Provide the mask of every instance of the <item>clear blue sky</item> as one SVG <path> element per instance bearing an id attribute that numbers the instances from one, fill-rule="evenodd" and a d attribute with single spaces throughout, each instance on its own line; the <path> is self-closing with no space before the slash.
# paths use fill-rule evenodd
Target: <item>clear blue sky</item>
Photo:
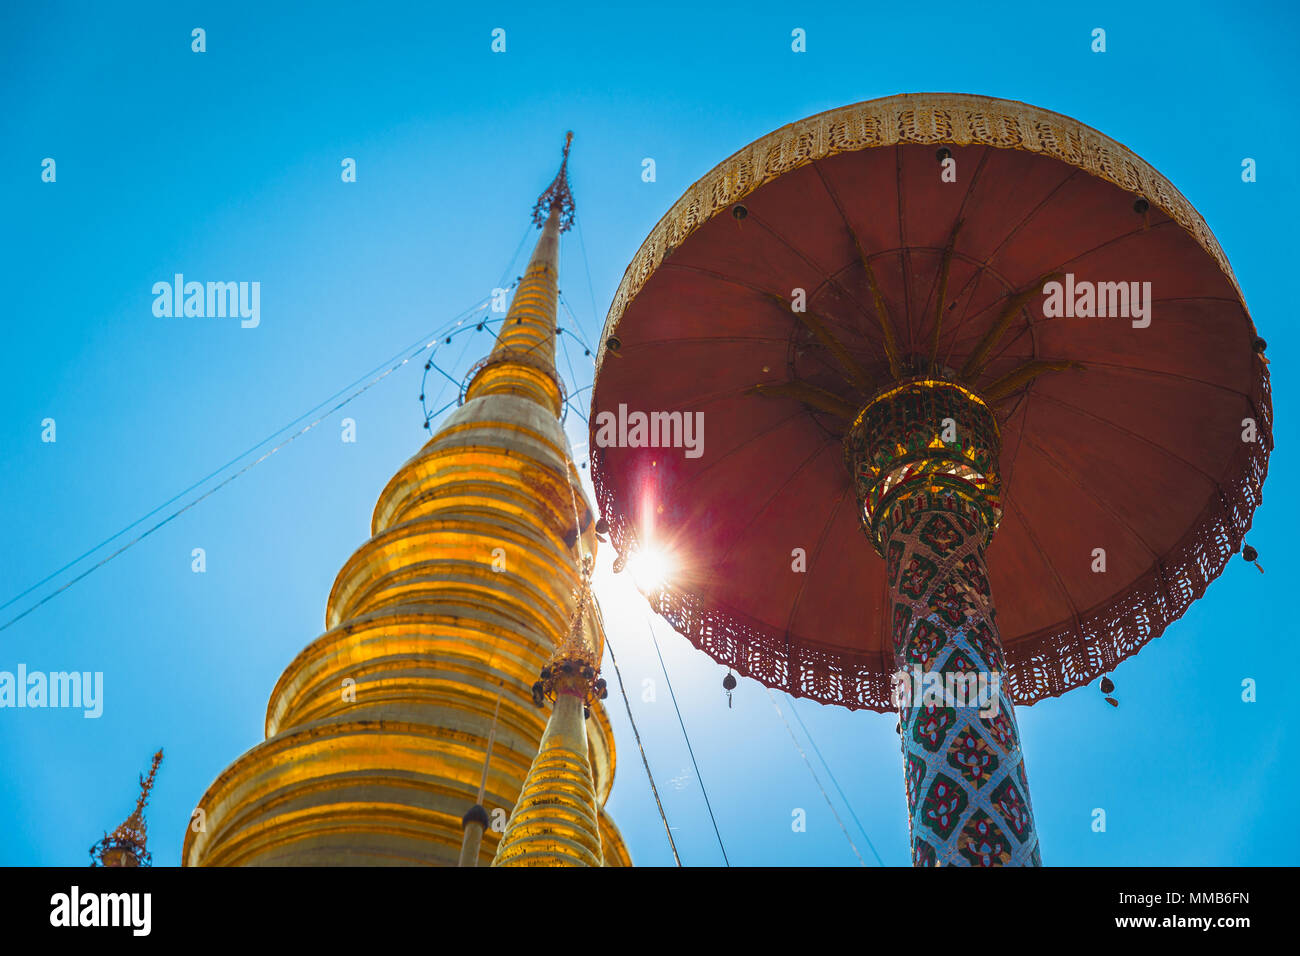
<path id="1" fill-rule="evenodd" d="M 0 260 L 6 297 L 0 367 L 0 602 L 181 490 L 487 294 L 510 269 L 533 201 L 553 175 L 564 130 L 576 131 L 571 171 L 590 273 L 574 232 L 564 238 L 561 286 L 589 340 L 595 337 L 624 268 L 651 227 L 682 191 L 726 155 L 782 124 L 832 107 L 904 91 L 960 91 L 1019 99 L 1081 119 L 1155 164 L 1198 207 L 1228 253 L 1272 359 L 1277 447 L 1253 533 L 1266 576 L 1237 558 L 1188 615 L 1115 674 L 1120 709 L 1106 707 L 1094 686 L 1019 712 L 1046 864 L 1296 864 L 1297 723 L 1290 708 L 1295 558 L 1283 499 L 1295 493 L 1294 317 L 1296 14 L 1291 4 L 946 4 L 734 5 L 496 5 L 474 13 L 433 4 L 178 4 L 6 4 L 0 19 Z M 104 717 L 54 710 L 0 710 L 0 864 L 85 864 L 87 847 L 128 813 L 152 751 L 167 748 L 148 822 L 156 863 L 174 866 L 191 810 L 215 775 L 261 737 L 266 700 L 282 668 L 322 630 L 325 598 L 338 568 L 365 538 L 374 501 L 388 478 L 423 442 L 419 365 L 396 372 L 356 402 L 0 636 L 0 669 L 103 671 Z M 728 711 L 718 667 L 661 624 L 655 625 L 732 863 L 855 865 L 857 861 L 761 687 L 743 680 Z M 684 862 L 711 865 L 721 858 L 639 607 L 620 581 L 604 598 L 607 623 Z M 893 718 L 798 702 L 798 711 L 886 864 L 907 862 L 904 792 Z M 150 287 L 180 271 L 193 278 L 261 281 L 261 324 L 154 317 Z M 621 751 L 611 809 L 639 865 L 671 862 L 617 690 L 609 700 Z M 458 378 L 489 342 L 466 334 L 438 357 Z M 824 769 L 793 724 L 865 859 L 875 860 Z M 341 158 L 357 158 L 358 183 L 340 182 Z M 1240 182 L 1242 157 L 1258 160 L 1258 183 Z M 1092 28 L 1107 29 L 1108 52 L 1089 52 Z M 191 53 L 191 28 L 207 29 L 207 53 Z M 576 350 L 576 387 L 590 382 L 590 363 Z M 357 443 L 339 440 L 343 415 L 357 420 Z M 808 53 L 790 52 L 793 28 L 807 30 Z M 507 53 L 489 52 L 494 27 L 507 30 Z M 1258 680 L 1258 703 L 1240 702 L 1245 677 Z M 191 573 L 192 548 L 206 548 L 207 573 Z M 792 809 L 807 810 L 807 833 L 791 832 Z M 57 443 L 40 442 L 44 418 L 57 420 Z M 43 158 L 57 160 L 57 182 L 41 183 Z M 656 703 L 641 701 L 645 678 L 659 680 Z M 656 160 L 657 182 L 641 181 L 642 158 Z M 1107 833 L 1090 829 L 1096 807 L 1107 810 Z M 575 444 L 586 431 L 570 413 Z"/>

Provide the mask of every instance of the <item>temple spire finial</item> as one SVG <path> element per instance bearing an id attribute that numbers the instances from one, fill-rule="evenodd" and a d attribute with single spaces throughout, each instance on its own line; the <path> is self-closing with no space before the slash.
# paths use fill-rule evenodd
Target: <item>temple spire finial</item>
<path id="1" fill-rule="evenodd" d="M 574 200 L 567 178 L 567 163 L 573 135 L 570 130 L 566 135 L 561 166 L 554 180 L 540 196 L 535 204 L 532 215 L 533 223 L 539 228 L 543 226 L 553 209 L 559 208 L 559 232 L 567 231 L 573 225 L 575 208 Z"/>
<path id="2" fill-rule="evenodd" d="M 144 817 L 144 810 L 164 752 L 160 749 L 153 757 L 148 777 L 140 776 L 140 793 L 134 811 L 111 835 L 107 834 L 91 848 L 92 866 L 119 867 L 139 867 L 151 865 L 151 855 L 146 848 L 146 823 Z"/>

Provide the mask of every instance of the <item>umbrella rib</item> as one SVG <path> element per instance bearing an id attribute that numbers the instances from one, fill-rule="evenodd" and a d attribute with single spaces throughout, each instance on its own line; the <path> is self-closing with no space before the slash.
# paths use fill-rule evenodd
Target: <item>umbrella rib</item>
<path id="1" fill-rule="evenodd" d="M 1052 272 L 1041 276 L 1020 291 L 1000 300 L 1002 307 L 1000 314 L 971 352 L 959 373 L 959 378 L 968 384 L 973 384 L 984 370 L 985 358 L 1018 315 L 1022 312 L 1034 295 L 1041 291 L 1042 285 L 1059 274 Z"/>
<path id="2" fill-rule="evenodd" d="M 914 352 L 912 315 L 910 305 L 910 300 L 911 252 L 905 232 L 906 212 L 904 206 L 903 172 L 902 161 L 902 145 L 895 145 L 896 191 L 900 241 L 902 252 L 901 261 L 903 280 L 903 314 L 906 324 L 908 347 L 908 353 Z"/>
<path id="3" fill-rule="evenodd" d="M 782 383 L 759 383 L 745 390 L 747 394 L 751 393 L 766 397 L 794 399 L 812 407 L 852 422 L 857 415 L 859 409 L 833 393 L 799 380 L 793 380 Z"/>
<path id="4" fill-rule="evenodd" d="M 938 282 L 938 290 L 935 299 L 935 316 L 930 355 L 930 362 L 932 366 L 937 358 L 942 325 L 943 311 L 953 253 L 957 235 L 964 221 L 959 218 L 954 225 L 949 241 L 943 255 Z"/>
<path id="5" fill-rule="evenodd" d="M 834 442 L 824 442 L 815 450 L 797 467 L 792 471 L 786 479 L 764 502 L 761 507 L 756 510 L 753 517 L 747 524 L 747 528 L 753 528 L 759 518 L 781 494 L 811 462 L 824 453 L 826 448 Z M 724 566 L 732 553 L 740 543 L 743 537 L 743 533 L 737 535 L 720 558 L 714 564 L 709 579 L 710 585 L 718 570 Z"/>
<path id="6" fill-rule="evenodd" d="M 849 493 L 855 491 L 853 484 L 849 482 L 830 510 L 818 539 L 814 552 L 808 558 L 808 569 L 814 567 L 825 543 L 826 539 L 835 523 L 835 519 Z M 802 596 L 811 577 L 811 572 L 803 574 L 803 580 L 796 592 L 787 621 L 785 636 L 787 647 L 787 659 L 789 656 L 789 644 L 794 621 Z"/>
<path id="7" fill-rule="evenodd" d="M 879 289 L 873 269 L 838 197 L 818 164 L 814 162 L 815 167 L 830 199 L 835 206 L 851 238 L 859 259 L 864 268 L 873 299 L 873 307 L 876 319 L 882 334 L 884 350 L 890 367 L 891 375 L 896 379 L 900 377 L 900 369 L 892 321 Z M 900 243 L 902 241 L 900 220 Z"/>
<path id="8" fill-rule="evenodd" d="M 849 384 L 865 389 L 869 384 L 867 374 L 850 356 L 839 341 L 820 325 L 815 314 L 808 311 L 796 314 L 813 333 L 844 365 L 850 376 Z M 822 283 L 839 284 L 833 276 L 806 255 L 764 220 L 751 213 L 756 222 L 778 241 L 820 275 Z M 777 293 L 767 293 L 786 307 L 790 305 L 788 298 Z"/>
<path id="9" fill-rule="evenodd" d="M 984 170 L 990 151 L 987 147 L 981 153 L 979 161 L 963 193 L 962 199 L 957 211 L 954 227 L 947 247 L 942 265 L 936 309 L 935 327 L 933 331 L 930 359 L 931 366 L 936 362 L 940 335 L 943 311 L 948 279 L 948 272 L 951 262 L 957 233 L 964 221 L 964 215 L 967 205 L 974 193 L 980 174 Z M 926 301 L 927 310 L 931 299 L 934 295 L 933 285 Z M 954 305 L 957 297 L 952 298 Z"/>
<path id="10" fill-rule="evenodd" d="M 1023 227 L 1029 223 L 1056 194 L 1078 174 L 1078 169 L 1073 169 L 1065 177 L 1044 196 L 1042 200 L 1021 219 L 993 249 L 983 261 L 984 268 L 989 269 L 999 253 Z M 945 355 L 944 365 L 949 364 L 952 350 L 957 340 L 956 333 L 964 323 L 971 299 L 969 299 L 956 328 L 949 350 Z M 959 298 L 965 291 L 964 286 L 957 296 Z"/>
<path id="11" fill-rule="evenodd" d="M 1208 482 L 1217 487 L 1219 483 L 1215 478 L 1202 470 L 1195 464 L 1162 445 L 1132 431 L 1111 420 L 1089 412 L 1079 406 L 1065 402 L 1038 391 L 1034 397 L 1038 400 L 1052 404 L 1087 418 L 1149 446 L 1197 473 Z"/>
<path id="12" fill-rule="evenodd" d="M 826 327 L 818 314 L 810 311 L 794 312 L 788 308 L 789 302 L 780 295 L 772 294 L 772 299 L 782 306 L 784 311 L 788 311 L 797 316 L 802 323 L 814 336 L 838 361 L 842 367 L 839 372 L 849 385 L 863 392 L 869 389 L 869 376 L 859 363 L 854 360 L 845 347 Z"/>
<path id="13" fill-rule="evenodd" d="M 1135 228 L 1131 231 L 1108 239 L 1061 262 L 1050 274 L 1040 277 L 1035 283 L 1039 288 L 1049 280 L 1062 278 L 1065 272 L 1072 264 L 1077 263 L 1099 251 L 1127 239 L 1143 236 L 1152 229 L 1178 224 L 1170 219 L 1150 227 Z M 983 363 L 985 367 L 991 362 L 997 360 L 1005 351 L 1005 347 L 990 359 L 986 354 Z M 992 349 L 1005 331 L 1004 328 L 987 347 L 986 352 Z M 1032 294 L 1026 296 L 1024 305 L 1028 305 L 1029 300 L 1033 298 Z M 1023 292 L 1027 293 L 1031 291 L 1028 286 Z M 1029 325 L 1032 329 L 1032 313 Z M 948 353 L 951 354 L 951 345 Z M 985 343 L 981 342 L 981 347 Z"/>
<path id="14" fill-rule="evenodd" d="M 1016 397 L 1016 403 L 1002 419 L 1000 427 L 1004 434 L 1008 433 L 1017 413 L 1022 413 L 1025 420 L 1016 433 L 1016 442 L 1015 449 L 1006 468 L 1001 470 L 1002 478 L 1003 498 L 1004 502 L 1010 498 L 1014 472 L 1026 427 L 1029 407 L 1026 400 L 1028 392 Z"/>
<path id="15" fill-rule="evenodd" d="M 1021 436 L 1022 443 L 1027 444 L 1037 452 L 1061 474 L 1107 513 L 1147 550 L 1152 559 L 1159 561 L 1160 557 L 1150 543 L 1121 515 L 1104 500 L 1085 485 L 1072 470 L 1059 463 L 1051 453 L 1027 436 Z"/>
<path id="16" fill-rule="evenodd" d="M 1039 376 L 1048 372 L 1071 370 L 1081 370 L 1085 368 L 1081 363 L 1065 360 L 1029 360 L 981 389 L 981 394 L 992 403 L 1008 398 L 1023 386 L 1030 384 Z"/>
<path id="17" fill-rule="evenodd" d="M 1007 509 L 1015 513 L 1021 527 L 1025 530 L 1026 536 L 1055 581 L 1070 610 L 1072 618 L 1077 621 L 1079 617 L 1079 612 L 1069 592 L 1054 565 L 1039 543 L 1024 515 L 1016 505 L 1008 499 L 1004 499 L 1004 504 Z"/>
<path id="18" fill-rule="evenodd" d="M 787 417 L 779 419 L 768 427 L 750 436 L 744 441 L 718 456 L 711 456 L 711 461 L 678 487 L 678 493 L 684 495 L 715 467 L 728 459 L 750 443 L 762 437 L 807 414 L 806 410 L 798 409 Z M 731 392 L 726 394 L 735 394 Z"/>
<path id="19" fill-rule="evenodd" d="M 1100 250 L 1129 238 L 1140 237 L 1149 231 L 1145 226 L 1111 238 L 1060 263 L 1051 275 L 1041 277 L 1037 282 L 1044 284 L 1052 279 L 1058 279 L 1062 278 L 1066 269 L 1070 268 L 1072 264 L 1080 261 Z M 991 357 L 985 356 L 983 363 L 984 368 L 1001 358 L 1020 336 L 1018 336 L 1005 344 Z M 1026 325 L 1026 331 L 1032 332 L 1034 326 L 1032 312 L 1029 321 Z M 1171 224 L 1176 224 L 1173 220 L 1167 220 L 1152 227 L 1152 229 Z M 1026 306 L 1033 295 L 1025 301 Z M 1168 301 L 1181 301 L 1179 300 L 1164 300 Z"/>
<path id="20" fill-rule="evenodd" d="M 840 216 L 843 224 L 853 240 L 856 249 L 860 252 L 860 245 L 837 194 L 831 185 L 819 161 L 813 160 L 812 165 L 827 194 Z M 864 318 L 870 319 L 872 317 L 847 287 L 835 279 L 835 284 L 845 292 Z M 857 330 L 861 332 L 861 327 Z"/>
<path id="21" fill-rule="evenodd" d="M 788 304 L 787 298 L 754 283 L 732 276 L 697 266 L 681 263 L 671 263 L 668 267 L 673 269 L 691 272 L 756 292 L 766 297 L 778 299 Z M 827 281 L 835 282 L 834 278 Z M 778 341 L 788 341 L 782 339 Z"/>
<path id="22" fill-rule="evenodd" d="M 1249 404 L 1253 403 L 1252 397 L 1234 388 L 1191 376 L 1182 374 L 1119 364 L 1088 360 L 1087 364 L 1089 368 L 1098 369 L 1107 369 L 1120 372 L 1175 379 L 1181 381 L 1197 384 L 1218 390 L 1243 399 Z"/>

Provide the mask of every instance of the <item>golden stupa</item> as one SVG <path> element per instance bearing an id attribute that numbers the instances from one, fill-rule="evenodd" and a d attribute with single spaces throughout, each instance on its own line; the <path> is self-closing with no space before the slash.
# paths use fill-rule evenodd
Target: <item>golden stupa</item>
<path id="1" fill-rule="evenodd" d="M 188 866 L 297 865 L 631 865 L 621 837 L 603 809 L 615 771 L 615 748 L 598 673 L 604 631 L 588 578 L 596 542 L 592 516 L 561 423 L 565 389 L 555 369 L 558 238 L 572 223 L 566 146 L 560 171 L 533 211 L 542 231 L 490 354 L 473 367 L 461 405 L 389 482 L 375 505 L 371 536 L 341 568 L 327 602 L 325 631 L 288 665 L 270 696 L 264 740 L 227 767 L 201 798 L 184 841 L 181 861 Z"/>

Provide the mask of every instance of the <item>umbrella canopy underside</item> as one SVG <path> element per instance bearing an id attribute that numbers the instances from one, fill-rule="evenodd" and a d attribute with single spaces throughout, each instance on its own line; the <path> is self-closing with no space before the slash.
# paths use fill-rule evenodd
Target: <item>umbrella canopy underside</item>
<path id="1" fill-rule="evenodd" d="M 977 393 L 989 388 L 1001 430 L 1002 521 L 986 554 L 1014 699 L 1019 704 L 1054 696 L 1112 670 L 1185 612 L 1239 548 L 1261 495 L 1272 438 L 1267 366 L 1251 349 L 1257 334 L 1226 260 L 1205 224 L 1178 191 L 1127 149 L 1073 120 L 1018 103 L 947 94 L 916 94 L 846 107 L 785 127 L 730 158 L 696 184 L 656 227 L 629 268 L 610 314 L 599 362 L 591 410 L 593 479 L 618 550 L 653 545 L 670 552 L 675 571 L 651 602 L 685 637 L 724 665 L 793 694 L 855 708 L 888 709 L 893 657 L 885 567 L 861 529 L 859 508 L 842 453 L 845 416 L 779 392 L 794 381 L 857 409 L 897 375 L 899 357 L 918 356 L 958 373 L 969 367 L 1014 296 L 1034 291 L 968 379 Z M 629 411 L 703 413 L 702 455 L 690 458 L 682 448 L 599 447 L 598 415 Z M 1079 283 L 1150 283 L 1149 317 L 1077 317 L 1044 315 L 1043 279 L 1055 273 Z M 1034 361 L 1075 364 L 1042 373 L 1008 389 L 1008 375 Z M 802 289 L 810 322 L 790 308 Z M 944 180 L 941 145 L 955 162 Z M 1243 441 L 1249 418 L 1260 440 Z"/>

